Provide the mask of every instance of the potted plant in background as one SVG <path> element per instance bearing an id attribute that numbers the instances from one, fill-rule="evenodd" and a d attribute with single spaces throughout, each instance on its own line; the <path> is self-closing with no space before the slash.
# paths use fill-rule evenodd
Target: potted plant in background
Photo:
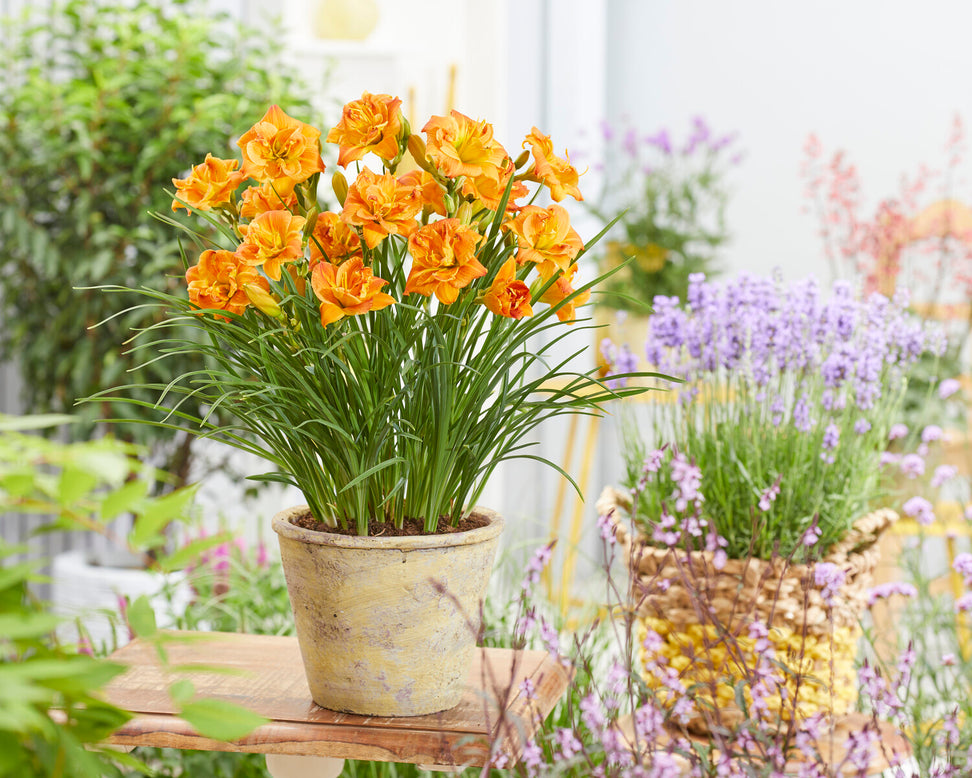
<path id="1" fill-rule="evenodd" d="M 602 125 L 610 163 L 604 174 L 603 194 L 591 210 L 606 225 L 618 212 L 623 214 L 611 230 L 598 258 L 602 270 L 621 269 L 604 284 L 597 301 L 597 322 L 609 325 L 608 336 L 619 346 L 633 348 L 644 330 L 644 319 L 656 295 L 685 297 L 690 274 L 701 272 L 711 275 L 717 271 L 719 249 L 730 239 L 724 216 L 730 193 L 725 177 L 741 159 L 733 133 L 717 137 L 702 117 L 692 119 L 692 131 L 682 144 L 675 140 L 666 128 L 642 137 L 634 127 Z M 634 348 L 635 358 L 645 368 L 642 356 Z M 600 362 L 614 362 L 609 356 L 601 355 Z"/>
<path id="2" fill-rule="evenodd" d="M 875 509 L 884 491 L 882 466 L 912 476 L 924 466 L 920 454 L 892 457 L 886 451 L 906 387 L 906 375 L 923 353 L 943 351 L 945 337 L 906 312 L 903 299 L 872 295 L 865 303 L 854 299 L 848 284 L 838 283 L 826 301 L 813 280 L 790 284 L 745 275 L 719 286 L 695 275 L 683 305 L 674 298 L 658 298 L 647 328 L 647 358 L 661 370 L 684 379 L 673 402 L 651 404 L 649 425 L 639 433 L 633 424 L 624 442 L 628 491 L 605 490 L 598 511 L 613 515 L 629 548 L 634 600 L 647 633 L 657 635 L 657 650 L 668 657 L 682 655 L 681 675 L 687 686 L 697 682 L 708 705 L 699 725 L 720 724 L 738 708 L 737 666 L 753 659 L 725 653 L 725 634 L 744 634 L 753 621 L 764 626 L 752 641 L 768 641 L 782 663 L 798 648 L 804 663 L 788 670 L 787 695 L 797 715 L 845 714 L 854 702 L 854 657 L 879 534 L 896 516 L 889 508 Z M 909 500 L 905 512 L 914 513 L 922 506 Z M 777 691 L 774 711 L 783 716 Z"/>
<path id="3" fill-rule="evenodd" d="M 326 139 L 339 147 L 339 165 L 357 170 L 353 182 L 336 172 L 331 182 L 341 210 L 322 210 L 316 192 L 323 169 L 319 131 L 274 106 L 238 140 L 243 162 L 209 157 L 176 183 L 173 207 L 194 210 L 219 229 L 218 241 L 199 240 L 202 251 L 186 273 L 188 295 L 141 289 L 167 317 L 138 338 L 135 349 L 160 366 L 190 353 L 205 357 L 207 368 L 172 374 L 149 390 L 233 415 L 228 423 L 177 404 L 159 423 L 205 434 L 266 458 L 277 471 L 256 478 L 288 482 L 301 490 L 310 505 L 274 517 L 312 697 L 324 707 L 369 714 L 408 715 L 447 709 L 458 702 L 475 636 L 479 607 L 503 519 L 475 503 L 499 462 L 532 455 L 523 437 L 543 421 L 563 414 L 596 412 L 601 402 L 635 390 L 610 391 L 591 373 L 578 373 L 554 354 L 595 282 L 574 288 L 574 278 L 585 250 L 562 205 L 520 204 L 535 183 L 558 201 L 568 194 L 580 198 L 575 170 L 535 128 L 516 161 L 493 137 L 491 125 L 454 111 L 424 124 L 425 139 L 411 130 L 396 97 L 366 94 L 349 104 Z M 404 175 L 397 171 L 407 152 L 415 164 Z M 145 407 L 145 401 L 125 391 L 120 399 Z M 342 642 L 352 632 L 358 645 Z"/>

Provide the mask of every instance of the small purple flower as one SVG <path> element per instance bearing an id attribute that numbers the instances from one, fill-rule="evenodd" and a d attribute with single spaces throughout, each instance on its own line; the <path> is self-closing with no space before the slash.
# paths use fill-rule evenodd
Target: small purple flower
<path id="1" fill-rule="evenodd" d="M 537 700 L 535 683 L 532 678 L 527 677 L 523 679 L 520 685 L 520 690 L 526 700 L 532 701 Z"/>
<path id="2" fill-rule="evenodd" d="M 909 431 L 907 425 L 900 423 L 892 425 L 889 431 L 888 436 L 889 441 L 906 437 Z"/>
<path id="3" fill-rule="evenodd" d="M 795 427 L 802 432 L 808 432 L 813 429 L 814 421 L 811 416 L 809 404 L 805 395 L 801 395 L 796 402 L 793 409 L 793 422 Z"/>
<path id="4" fill-rule="evenodd" d="M 758 504 L 759 509 L 764 512 L 768 511 L 780 492 L 781 477 L 779 474 L 776 479 L 761 495 Z"/>
<path id="5" fill-rule="evenodd" d="M 807 547 L 814 547 L 821 537 L 822 533 L 818 526 L 814 524 L 805 531 L 802 540 L 803 544 Z"/>
<path id="6" fill-rule="evenodd" d="M 854 425 L 854 432 L 858 435 L 863 435 L 867 433 L 871 429 L 871 425 L 869 421 L 862 417 L 857 420 Z"/>
<path id="7" fill-rule="evenodd" d="M 873 730 L 865 728 L 850 733 L 846 741 L 847 757 L 848 762 L 860 771 L 860 775 L 866 775 L 871 766 L 871 758 L 878 736 Z"/>
<path id="8" fill-rule="evenodd" d="M 920 496 L 914 496 L 905 502 L 902 508 L 903 512 L 908 516 L 914 518 L 920 525 L 927 526 L 935 521 L 935 514 L 932 504 L 926 499 Z"/>
<path id="9" fill-rule="evenodd" d="M 825 451 L 833 451 L 839 443 L 840 435 L 840 429 L 833 421 L 826 427 L 822 441 L 822 446 Z"/>
<path id="10" fill-rule="evenodd" d="M 826 562 L 820 562 L 815 567 L 814 573 L 815 577 L 815 585 L 821 588 L 821 597 L 828 606 L 833 606 L 835 598 L 840 588 L 844 583 L 846 579 L 846 572 L 834 563 Z"/>
<path id="11" fill-rule="evenodd" d="M 592 692 L 587 695 L 581 700 L 580 707 L 582 713 L 581 718 L 587 728 L 592 732 L 600 732 L 606 724 L 606 719 L 601 705 L 596 694 Z"/>
<path id="12" fill-rule="evenodd" d="M 688 504 L 701 502 L 703 498 L 699 490 L 702 478 L 702 473 L 700 469 L 694 462 L 690 462 L 684 454 L 678 453 L 673 456 L 671 463 L 671 476 L 677 487 L 674 496 L 676 503 L 676 509 L 680 512 L 686 510 Z"/>
<path id="13" fill-rule="evenodd" d="M 952 378 L 948 378 L 941 382 L 938 389 L 938 396 L 942 399 L 946 399 L 960 390 L 961 385 L 958 379 Z"/>
<path id="14" fill-rule="evenodd" d="M 944 433 L 941 427 L 937 425 L 928 425 L 922 430 L 921 437 L 922 442 L 927 444 L 928 443 L 942 439 Z"/>
<path id="15" fill-rule="evenodd" d="M 663 154 L 668 155 L 672 154 L 672 146 L 668 131 L 663 129 L 654 135 L 645 137 L 644 142 L 661 150 Z"/>
<path id="16" fill-rule="evenodd" d="M 527 769 L 527 773 L 530 778 L 537 775 L 538 768 L 543 762 L 543 754 L 542 750 L 537 743 L 531 739 L 526 741 L 521 757 L 523 763 Z"/>
<path id="17" fill-rule="evenodd" d="M 664 724 L 664 714 L 656 707 L 650 703 L 646 703 L 637 709 L 634 716 L 635 725 L 635 729 L 638 739 L 645 743 L 652 743 L 661 732 Z"/>
<path id="18" fill-rule="evenodd" d="M 558 728 L 555 734 L 555 740 L 560 750 L 560 754 L 563 759 L 568 760 L 581 751 L 582 745 L 572 730 L 567 728 Z"/>
<path id="19" fill-rule="evenodd" d="M 925 470 L 925 460 L 918 454 L 907 454 L 901 457 L 899 464 L 900 470 L 903 475 L 910 479 L 914 479 L 924 474 Z"/>
<path id="20" fill-rule="evenodd" d="M 965 586 L 972 586 L 972 554 L 964 552 L 957 555 L 953 562 L 953 569 L 958 573 L 963 576 Z"/>
<path id="21" fill-rule="evenodd" d="M 540 637 L 549 654 L 555 658 L 559 656 L 560 646 L 559 635 L 554 627 L 541 616 L 540 623 Z"/>
<path id="22" fill-rule="evenodd" d="M 939 465 L 935 470 L 930 484 L 934 488 L 939 488 L 957 475 L 957 467 L 950 465 Z"/>
<path id="23" fill-rule="evenodd" d="M 956 658 L 955 654 L 951 653 L 944 653 L 941 658 L 941 662 L 943 666 L 948 666 L 948 667 L 956 665 Z"/>
<path id="24" fill-rule="evenodd" d="M 606 515 L 599 516 L 597 520 L 597 524 L 601 538 L 609 545 L 616 543 L 616 528 L 612 519 L 613 510 Z"/>
<path id="25" fill-rule="evenodd" d="M 895 464 L 899 463 L 901 459 L 901 455 L 892 452 L 882 451 L 879 458 L 879 464 L 883 467 L 891 464 Z"/>
<path id="26" fill-rule="evenodd" d="M 913 585 L 903 582 L 894 581 L 876 585 L 868 590 L 868 594 L 867 603 L 869 607 L 875 604 L 878 600 L 887 598 L 893 595 L 900 595 L 906 597 L 913 597 L 917 595 L 917 590 Z"/>
<path id="27" fill-rule="evenodd" d="M 955 611 L 960 613 L 972 611 L 972 593 L 966 593 L 957 600 L 955 604 Z"/>
<path id="28" fill-rule="evenodd" d="M 553 542 L 539 548 L 535 551 L 528 564 L 526 573 L 521 587 L 524 593 L 528 596 L 532 591 L 532 586 L 539 582 L 541 573 L 550 561 L 552 557 L 553 549 Z"/>
<path id="29" fill-rule="evenodd" d="M 643 464 L 643 471 L 646 473 L 657 473 L 661 466 L 663 459 L 665 449 L 664 448 L 656 449 L 647 455 Z"/>

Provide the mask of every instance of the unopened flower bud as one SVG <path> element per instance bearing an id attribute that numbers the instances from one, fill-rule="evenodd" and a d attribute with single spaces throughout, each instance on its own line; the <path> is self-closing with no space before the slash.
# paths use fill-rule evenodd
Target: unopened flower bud
<path id="1" fill-rule="evenodd" d="M 472 203 L 464 200 L 459 206 L 457 213 L 457 217 L 463 225 L 468 225 L 471 223 L 473 210 Z"/>
<path id="2" fill-rule="evenodd" d="M 243 289 L 250 302 L 264 314 L 273 318 L 281 319 L 285 318 L 278 303 L 278 300 L 257 284 L 244 284 Z"/>
<path id="3" fill-rule="evenodd" d="M 530 158 L 531 153 L 529 149 L 525 149 L 518 155 L 514 162 L 514 168 L 518 169 L 525 165 Z"/>
<path id="4" fill-rule="evenodd" d="M 448 214 L 454 214 L 457 212 L 459 204 L 455 196 L 447 192 L 443 193 L 443 200 Z"/>
<path id="5" fill-rule="evenodd" d="M 315 228 L 317 219 L 320 213 L 320 208 L 316 205 L 307 211 L 305 218 L 305 225 L 303 229 L 303 236 L 304 240 L 309 239 Z"/>
<path id="6" fill-rule="evenodd" d="M 347 180 L 341 171 L 335 171 L 332 175 L 332 189 L 342 208 L 348 195 L 349 188 Z"/>
<path id="7" fill-rule="evenodd" d="M 408 138 L 407 147 L 409 152 L 418 166 L 427 172 L 432 173 L 436 172 L 427 155 L 426 144 L 420 135 L 413 134 Z"/>

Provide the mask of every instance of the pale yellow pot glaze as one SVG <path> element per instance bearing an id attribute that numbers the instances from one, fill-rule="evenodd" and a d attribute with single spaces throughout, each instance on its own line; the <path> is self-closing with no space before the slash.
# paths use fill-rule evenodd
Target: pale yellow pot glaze
<path id="1" fill-rule="evenodd" d="M 271 523 L 277 533 L 305 671 L 312 698 L 319 705 L 328 709 L 377 716 L 415 716 L 446 710 L 459 704 L 480 625 L 480 611 L 504 521 L 498 514 L 478 507 L 473 512 L 490 520 L 486 526 L 466 532 L 425 536 L 397 537 L 360 537 L 318 532 L 293 525 L 289 519 L 307 510 L 305 506 L 279 512 Z"/>

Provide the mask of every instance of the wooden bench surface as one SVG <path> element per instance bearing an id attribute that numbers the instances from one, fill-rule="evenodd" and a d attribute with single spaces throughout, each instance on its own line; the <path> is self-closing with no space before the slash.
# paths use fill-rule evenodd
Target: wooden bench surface
<path id="1" fill-rule="evenodd" d="M 224 633 L 168 632 L 186 641 L 166 644 L 169 666 L 202 665 L 213 669 L 168 673 L 158 661 L 154 647 L 137 639 L 114 653 L 110 658 L 131 668 L 106 686 L 107 700 L 138 715 L 108 740 L 116 745 L 321 756 L 337 758 L 444 765 L 484 765 L 489 758 L 491 741 L 497 736 L 503 752 L 514 762 L 520 755 L 525 740 L 533 734 L 567 688 L 569 674 L 547 652 L 478 648 L 470 668 L 464 696 L 457 708 L 428 716 L 400 718 L 375 718 L 335 712 L 320 707 L 311 701 L 296 638 Z M 236 703 L 271 720 L 243 739 L 227 743 L 203 737 L 176 715 L 176 707 L 166 691 L 173 681 L 183 678 L 192 680 L 198 695 Z M 529 701 L 520 689 L 523 679 L 532 678 L 536 698 Z"/>

